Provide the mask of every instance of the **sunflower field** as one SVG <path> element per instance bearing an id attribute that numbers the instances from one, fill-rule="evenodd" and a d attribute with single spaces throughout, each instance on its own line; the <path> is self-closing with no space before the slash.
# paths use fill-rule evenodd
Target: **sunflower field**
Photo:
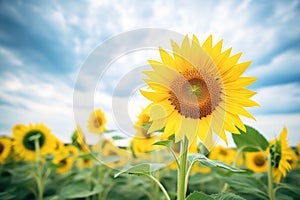
<path id="1" fill-rule="evenodd" d="M 187 35 L 180 45 L 171 41 L 173 55 L 159 47 L 161 61 L 149 60 L 152 70 L 143 72 L 148 78 L 144 80 L 148 87 L 146 90 L 140 90 L 141 94 L 151 102 L 139 115 L 134 125 L 135 137 L 131 138 L 127 145 L 118 146 L 117 141 L 124 138 L 112 134 L 113 130 L 107 130 L 105 113 L 100 109 L 92 110 L 86 126 L 89 132 L 98 135 L 99 139 L 92 144 L 86 143 L 86 134 L 78 123 L 75 128 L 69 143 L 63 143 L 44 123 L 16 124 L 11 130 L 11 137 L 0 136 L 0 199 L 25 199 L 50 200 L 61 199 L 142 200 L 146 199 L 153 200 L 165 199 L 191 200 L 200 199 L 204 200 L 281 199 L 300 199 L 300 142 L 297 147 L 289 146 L 287 138 L 289 128 L 283 127 L 281 132 L 269 142 L 263 134 L 242 122 L 241 116 L 256 119 L 245 108 L 260 105 L 251 99 L 256 93 L 246 88 L 256 80 L 256 78 L 241 76 L 248 67 L 251 61 L 239 63 L 241 52 L 231 56 L 231 48 L 222 52 L 223 39 L 214 45 L 210 35 L 201 46 L 196 36 L 190 40 Z M 216 137 L 228 144 L 228 135 L 233 138 L 236 147 L 219 146 Z"/>

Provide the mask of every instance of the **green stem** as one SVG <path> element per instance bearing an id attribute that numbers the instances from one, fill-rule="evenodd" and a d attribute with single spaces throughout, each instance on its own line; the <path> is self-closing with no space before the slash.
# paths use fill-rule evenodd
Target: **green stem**
<path id="1" fill-rule="evenodd" d="M 187 162 L 188 145 L 188 141 L 186 137 L 185 136 L 181 142 L 180 155 L 180 167 L 178 170 L 178 178 L 177 199 L 180 200 L 184 200 L 186 195 L 186 187 L 187 183 L 185 183 L 186 181 Z"/>
<path id="2" fill-rule="evenodd" d="M 269 198 L 270 200 L 274 200 L 274 194 L 273 185 L 272 170 L 271 160 L 271 156 L 268 156 L 268 192 Z"/>
<path id="3" fill-rule="evenodd" d="M 42 200 L 43 198 L 43 194 L 44 190 L 42 178 L 43 178 L 42 175 L 42 167 L 41 162 L 40 149 L 39 140 L 39 136 L 33 138 L 35 147 L 36 155 L 37 172 L 37 177 L 36 182 L 37 180 L 38 196 L 38 200 Z"/>
<path id="4" fill-rule="evenodd" d="M 164 194 L 167 200 L 171 200 L 166 190 L 162 184 L 154 177 L 151 175 L 145 175 L 150 178 L 157 183 L 157 184 L 160 188 Z"/>

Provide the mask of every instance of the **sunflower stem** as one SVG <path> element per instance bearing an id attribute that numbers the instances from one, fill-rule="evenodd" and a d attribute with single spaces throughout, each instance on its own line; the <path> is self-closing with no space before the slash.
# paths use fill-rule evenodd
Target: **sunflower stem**
<path id="1" fill-rule="evenodd" d="M 40 148 L 39 139 L 40 135 L 37 135 L 33 138 L 32 138 L 34 141 L 36 156 L 37 172 L 37 180 L 36 178 L 37 183 L 38 195 L 38 200 L 42 200 L 43 198 L 43 193 L 44 187 L 43 189 L 42 172 L 42 167 L 41 163 Z"/>
<path id="2" fill-rule="evenodd" d="M 188 179 L 186 179 L 187 163 L 188 144 L 188 141 L 186 137 L 184 136 L 183 140 L 181 141 L 180 156 L 180 167 L 178 170 L 178 180 L 177 187 L 178 185 L 177 192 L 177 199 L 180 200 L 184 200 L 186 195 L 186 189 L 187 183 L 184 182 L 188 182 Z"/>
<path id="3" fill-rule="evenodd" d="M 268 156 L 268 192 L 269 198 L 270 200 L 274 200 L 274 194 L 273 185 L 272 170 L 271 160 L 271 156 Z"/>
<path id="4" fill-rule="evenodd" d="M 168 194 L 165 188 L 164 187 L 154 176 L 150 175 L 145 175 L 150 178 L 154 181 L 155 181 L 155 182 L 159 187 L 161 189 L 167 200 L 171 200 L 171 199 Z"/>

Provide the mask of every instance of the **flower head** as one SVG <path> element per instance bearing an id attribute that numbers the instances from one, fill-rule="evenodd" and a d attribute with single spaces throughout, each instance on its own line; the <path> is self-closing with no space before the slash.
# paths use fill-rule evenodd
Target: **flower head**
<path id="1" fill-rule="evenodd" d="M 281 182 L 280 181 L 282 176 L 285 177 L 287 171 L 291 170 L 291 166 L 289 162 L 292 158 L 292 157 L 289 146 L 288 147 L 287 136 L 287 130 L 285 126 L 280 134 L 279 139 L 280 140 L 275 139 L 270 142 L 270 150 L 271 162 L 274 180 L 277 183 Z"/>
<path id="2" fill-rule="evenodd" d="M 152 120 L 152 125 L 148 131 L 149 133 L 165 127 L 164 132 L 167 136 L 171 135 L 175 133 L 175 141 L 179 142 L 185 135 L 190 141 L 194 140 L 197 135 L 209 150 L 214 144 L 212 134 L 214 132 L 227 143 L 227 138 L 224 130 L 239 134 L 237 127 L 242 130 L 247 131 L 240 118 L 240 115 L 255 119 L 244 107 L 256 106 L 259 104 L 249 99 L 256 93 L 245 88 L 256 80 L 256 78 L 245 77 L 241 77 L 242 74 L 252 62 L 237 63 L 242 53 L 230 56 L 231 48 L 222 52 L 222 40 L 213 47 L 211 35 L 201 47 L 198 40 L 194 35 L 193 37 L 192 44 L 186 36 L 180 48 L 176 43 L 172 41 L 173 57 L 160 47 L 160 54 L 162 62 L 150 60 L 149 62 L 154 70 L 143 72 L 150 78 L 145 80 L 149 87 L 154 92 L 142 91 L 140 92 L 153 103 L 150 106 L 150 116 Z"/>
<path id="3" fill-rule="evenodd" d="M 0 137 L 0 164 L 5 162 L 5 161 L 9 154 L 11 150 L 11 146 L 13 145 L 11 145 L 12 141 L 11 143 L 11 138 L 5 137 Z"/>
<path id="4" fill-rule="evenodd" d="M 13 130 L 13 146 L 16 153 L 26 160 L 27 160 L 31 161 L 36 160 L 36 149 L 34 140 L 30 139 L 34 136 L 39 135 L 38 141 L 39 143 L 40 150 L 40 154 L 43 156 L 48 154 L 53 153 L 53 152 L 55 148 L 55 139 L 48 128 L 43 124 L 42 123 L 40 124 L 29 124 L 29 126 L 25 126 L 23 125 L 19 128 L 14 127 Z"/>
<path id="5" fill-rule="evenodd" d="M 268 168 L 267 156 L 265 152 L 247 152 L 246 155 L 246 164 L 247 168 L 252 170 L 257 173 L 265 172 L 269 169 Z"/>
<path id="6" fill-rule="evenodd" d="M 105 125 L 106 123 L 106 119 L 104 114 L 101 109 L 98 109 L 96 110 L 90 114 L 90 117 L 88 123 L 88 128 L 91 133 L 100 134 L 101 134 L 106 131 Z"/>

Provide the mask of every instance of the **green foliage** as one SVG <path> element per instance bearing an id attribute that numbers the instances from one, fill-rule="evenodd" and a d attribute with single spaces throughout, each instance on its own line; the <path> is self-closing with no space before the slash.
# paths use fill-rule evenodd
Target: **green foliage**
<path id="1" fill-rule="evenodd" d="M 246 132 L 243 132 L 243 131 L 239 129 L 239 130 L 241 134 L 232 134 L 233 139 L 238 149 L 242 149 L 243 151 L 250 152 L 262 151 L 266 150 L 269 144 L 265 137 L 255 129 L 249 126 L 245 125 L 246 129 Z"/>
<path id="2" fill-rule="evenodd" d="M 210 197 L 211 196 L 205 194 L 201 192 L 193 192 L 193 193 L 189 195 L 186 199 L 187 200 L 200 200 L 198 199 L 205 200 L 214 200 L 214 198 Z"/>

